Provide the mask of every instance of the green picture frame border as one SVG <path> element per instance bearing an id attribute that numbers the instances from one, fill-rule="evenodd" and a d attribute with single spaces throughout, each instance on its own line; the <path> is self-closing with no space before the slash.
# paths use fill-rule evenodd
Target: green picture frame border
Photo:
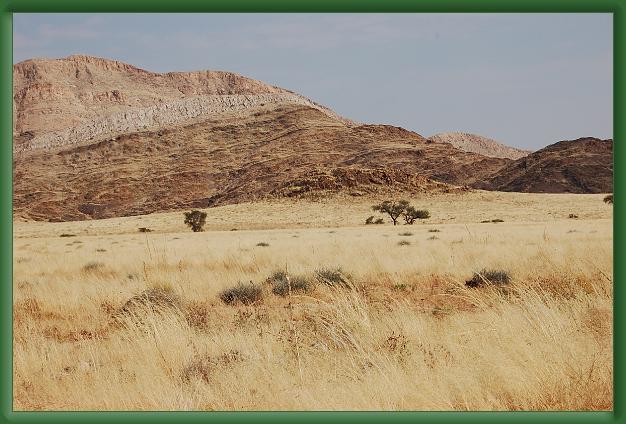
<path id="1" fill-rule="evenodd" d="M 234 422 L 253 420 L 260 422 L 288 422 L 313 423 L 321 420 L 357 422 L 377 422 L 383 420 L 396 423 L 423 422 L 450 422 L 460 420 L 473 423 L 517 422 L 594 423 L 624 422 L 624 399 L 625 369 L 621 358 L 625 358 L 624 316 L 624 264 L 617 259 L 623 251 L 625 225 L 614 219 L 614 412 L 344 412 L 14 412 L 12 397 L 12 286 L 13 238 L 12 200 L 12 13 L 69 13 L 76 12 L 143 13 L 222 12 L 379 13 L 613 13 L 614 83 L 613 135 L 614 141 L 614 216 L 625 216 L 626 209 L 621 204 L 625 188 L 626 147 L 621 145 L 624 140 L 624 120 L 618 117 L 625 117 L 624 88 L 626 39 L 624 16 L 625 2 L 621 0 L 381 0 L 217 0 L 210 1 L 188 0 L 169 1 L 165 0 L 0 0 L 0 244 L 2 251 L 0 264 L 0 422 L 28 423 L 33 422 L 50 422 L 69 423 L 89 421 L 94 424 L 112 421 L 158 423 L 178 420 L 182 423 L 211 421 Z"/>

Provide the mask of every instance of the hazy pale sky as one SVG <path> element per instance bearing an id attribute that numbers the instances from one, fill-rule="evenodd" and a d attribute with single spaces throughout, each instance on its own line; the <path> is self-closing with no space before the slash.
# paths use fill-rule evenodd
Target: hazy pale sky
<path id="1" fill-rule="evenodd" d="M 300 93 L 348 118 L 369 123 L 383 123 L 404 127 L 426 136 L 445 131 L 466 131 L 490 137 L 515 147 L 537 149 L 560 140 L 589 136 L 612 138 L 612 14 L 14 14 L 14 63 L 36 57 L 58 58 L 74 54 L 87 54 L 119 60 L 155 72 L 202 70 L 206 69 L 231 71 Z"/>

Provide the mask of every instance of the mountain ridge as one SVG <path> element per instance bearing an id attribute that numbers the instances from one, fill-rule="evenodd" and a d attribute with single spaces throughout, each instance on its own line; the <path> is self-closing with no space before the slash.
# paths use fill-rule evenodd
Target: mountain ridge
<path id="1" fill-rule="evenodd" d="M 612 191 L 612 164 L 612 146 L 583 141 L 561 144 L 554 151 L 547 148 L 516 160 L 471 152 L 393 125 L 357 123 L 294 92 L 224 71 L 200 71 L 188 73 L 152 73 L 122 62 L 80 55 L 62 59 L 25 61 L 14 65 L 14 109 L 13 208 L 16 218 L 63 221 L 136 215 L 187 208 L 206 207 L 284 197 L 311 197 L 341 194 L 353 196 L 372 195 L 393 197 L 431 192 L 456 193 L 474 189 L 564 192 Z M 523 159 L 541 166 L 520 166 Z"/>
<path id="2" fill-rule="evenodd" d="M 14 65 L 14 136 L 17 141 L 14 145 L 14 152 L 36 148 L 45 148 L 85 141 L 98 141 L 125 133 L 156 127 L 160 124 L 179 124 L 201 116 L 217 115 L 227 110 L 244 110 L 265 102 L 305 104 L 347 123 L 353 122 L 299 94 L 230 72 L 220 71 L 208 71 L 155 73 L 119 61 L 83 55 L 74 55 L 61 59 L 31 59 Z M 128 125 L 132 121 L 136 124 Z"/>
<path id="3" fill-rule="evenodd" d="M 527 155 L 532 151 L 515 148 L 504 144 L 490 138 L 475 134 L 464 132 L 442 132 L 429 137 L 428 139 L 435 142 L 444 143 L 450 143 L 455 147 L 465 151 L 476 153 L 491 157 L 506 158 L 515 160 Z"/>

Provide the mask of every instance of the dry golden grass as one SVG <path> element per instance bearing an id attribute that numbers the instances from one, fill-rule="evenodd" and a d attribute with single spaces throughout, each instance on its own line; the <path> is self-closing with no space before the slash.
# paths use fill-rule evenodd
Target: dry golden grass
<path id="1" fill-rule="evenodd" d="M 335 203 L 279 202 L 208 209 L 207 227 L 225 229 L 193 234 L 183 227 L 181 213 L 76 223 L 15 223 L 14 261 L 14 408 L 20 410 L 311 410 L 345 409 L 356 410 L 600 410 L 612 409 L 612 212 L 599 195 L 530 195 L 480 192 L 459 196 L 434 196 L 412 201 L 431 210 L 433 218 L 413 226 L 361 225 L 374 199 L 334 199 Z M 340 266 L 348 280 L 347 287 L 316 283 L 309 293 L 294 292 L 284 297 L 273 294 L 268 275 L 279 269 L 314 279 L 315 269 Z M 251 305 L 227 305 L 219 300 L 220 291 L 250 281 L 263 286 L 263 299 Z M 464 282 L 482 267 L 509 271 L 513 282 L 504 289 L 465 287 Z M 506 222 L 483 224 L 479 221 L 496 218 Z M 152 233 L 138 233 L 137 227 L 151 227 Z M 336 228 L 310 228 L 327 224 L 341 226 Z M 566 218 L 575 212 L 580 219 Z"/>

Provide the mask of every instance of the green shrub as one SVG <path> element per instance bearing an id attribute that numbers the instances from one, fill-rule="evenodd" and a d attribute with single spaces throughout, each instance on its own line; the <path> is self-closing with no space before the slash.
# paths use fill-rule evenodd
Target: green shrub
<path id="1" fill-rule="evenodd" d="M 199 232 L 203 231 L 203 228 L 206 222 L 207 213 L 196 210 L 184 213 L 185 218 L 184 223 L 190 227 L 193 232 Z"/>
<path id="2" fill-rule="evenodd" d="M 229 305 L 239 303 L 246 305 L 254 303 L 262 299 L 262 288 L 250 282 L 249 284 L 245 284 L 240 283 L 236 286 L 222 291 L 219 296 L 224 303 Z"/>
<path id="3" fill-rule="evenodd" d="M 398 219 L 409 205 L 409 202 L 405 200 L 401 200 L 397 202 L 388 200 L 387 200 L 371 207 L 374 211 L 386 214 L 392 219 L 393 225 L 397 225 L 397 221 Z"/>
<path id="4" fill-rule="evenodd" d="M 412 244 L 408 241 L 406 240 L 402 240 L 397 243 L 400 246 L 406 246 Z"/>
<path id="5" fill-rule="evenodd" d="M 256 246 L 261 247 L 266 247 L 270 246 L 270 244 L 265 242 L 260 242 L 256 244 Z"/>
<path id="6" fill-rule="evenodd" d="M 430 215 L 429 211 L 425 210 L 419 210 L 412 206 L 407 206 L 403 213 L 404 221 L 405 219 L 405 224 L 412 225 L 414 224 L 415 220 L 420 219 L 429 219 Z"/>
<path id="7" fill-rule="evenodd" d="M 375 217 L 374 216 L 370 216 L 365 220 L 365 224 L 368 225 L 373 224 L 374 222 Z"/>
<path id="8" fill-rule="evenodd" d="M 410 232 L 402 232 L 404 233 L 400 233 L 397 235 L 402 236 L 411 236 L 414 234 Z"/>

